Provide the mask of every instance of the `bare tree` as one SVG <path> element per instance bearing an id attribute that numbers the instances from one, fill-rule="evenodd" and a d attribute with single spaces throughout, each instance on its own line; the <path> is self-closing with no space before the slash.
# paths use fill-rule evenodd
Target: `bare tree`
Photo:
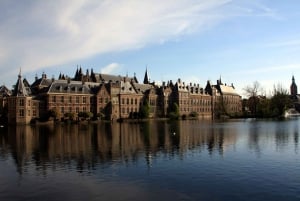
<path id="1" fill-rule="evenodd" d="M 262 94 L 263 93 L 263 89 L 258 81 L 254 81 L 252 85 L 248 85 L 244 88 L 243 89 L 245 93 L 245 94 L 248 98 L 252 97 L 256 97 Z"/>
<path id="2" fill-rule="evenodd" d="M 243 90 L 244 90 L 245 94 L 248 98 L 248 106 L 253 116 L 256 117 L 257 113 L 257 106 L 259 102 L 259 96 L 263 93 L 263 89 L 258 81 L 256 81 L 251 85 L 246 86 Z"/>

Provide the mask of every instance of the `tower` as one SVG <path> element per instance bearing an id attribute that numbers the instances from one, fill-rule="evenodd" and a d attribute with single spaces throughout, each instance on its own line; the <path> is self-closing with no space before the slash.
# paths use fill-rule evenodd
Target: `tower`
<path id="1" fill-rule="evenodd" d="M 292 83 L 290 87 L 290 91 L 292 98 L 296 98 L 297 94 L 297 85 L 296 85 L 294 76 L 292 76 Z"/>
<path id="2" fill-rule="evenodd" d="M 145 84 L 149 84 L 149 79 L 147 69 L 146 67 L 146 70 L 143 83 Z"/>

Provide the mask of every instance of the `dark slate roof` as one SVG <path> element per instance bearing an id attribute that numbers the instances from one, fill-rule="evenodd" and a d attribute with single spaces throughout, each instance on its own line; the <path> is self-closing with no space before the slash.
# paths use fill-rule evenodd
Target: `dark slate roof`
<path id="1" fill-rule="evenodd" d="M 47 93 L 63 93 L 80 94 L 90 94 L 92 93 L 89 87 L 81 82 L 79 81 L 58 80 L 57 80 L 55 82 L 54 80 L 48 89 Z"/>
<path id="2" fill-rule="evenodd" d="M 53 80 L 45 78 L 41 78 L 36 80 L 35 81 L 31 86 L 32 87 L 38 87 L 42 88 L 45 87 L 49 87 L 51 85 L 52 81 Z"/>
<path id="3" fill-rule="evenodd" d="M 136 77 L 132 77 L 116 75 L 104 74 L 99 74 L 95 73 L 94 75 L 95 75 L 96 82 L 100 83 L 102 82 L 107 83 L 111 82 L 115 83 L 123 81 L 135 82 L 138 83 L 138 81 Z"/>
<path id="4" fill-rule="evenodd" d="M 147 84 L 143 84 L 133 83 L 134 88 L 136 89 L 137 93 L 141 93 L 143 94 L 149 90 L 155 87 L 152 86 L 154 85 Z"/>

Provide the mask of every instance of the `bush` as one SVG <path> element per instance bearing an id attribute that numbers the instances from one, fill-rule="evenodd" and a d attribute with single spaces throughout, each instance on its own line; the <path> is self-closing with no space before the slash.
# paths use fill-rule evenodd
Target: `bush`
<path id="1" fill-rule="evenodd" d="M 175 120 L 179 119 L 179 115 L 178 114 L 174 112 L 170 112 L 168 115 L 169 118 L 173 120 L 174 120 L 177 119 Z"/>
<path id="2" fill-rule="evenodd" d="M 193 113 L 192 111 L 189 115 L 190 117 L 194 117 L 194 118 L 199 116 L 199 114 L 198 113 L 193 111 Z"/>

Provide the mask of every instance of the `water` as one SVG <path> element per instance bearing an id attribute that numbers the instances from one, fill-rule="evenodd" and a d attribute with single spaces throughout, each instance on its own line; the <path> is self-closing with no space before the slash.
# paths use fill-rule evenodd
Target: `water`
<path id="1" fill-rule="evenodd" d="M 247 201 L 262 200 L 300 200 L 300 170 L 299 143 L 300 119 L 293 119 L 284 121 L 268 121 L 238 120 L 223 122 L 199 121 L 181 121 L 177 122 L 153 121 L 138 123 L 105 123 L 86 125 L 59 125 L 21 126 L 4 128 L 0 128 L 0 200 L 46 200 L 177 200 L 228 200 L 232 201 L 239 200 Z"/>

